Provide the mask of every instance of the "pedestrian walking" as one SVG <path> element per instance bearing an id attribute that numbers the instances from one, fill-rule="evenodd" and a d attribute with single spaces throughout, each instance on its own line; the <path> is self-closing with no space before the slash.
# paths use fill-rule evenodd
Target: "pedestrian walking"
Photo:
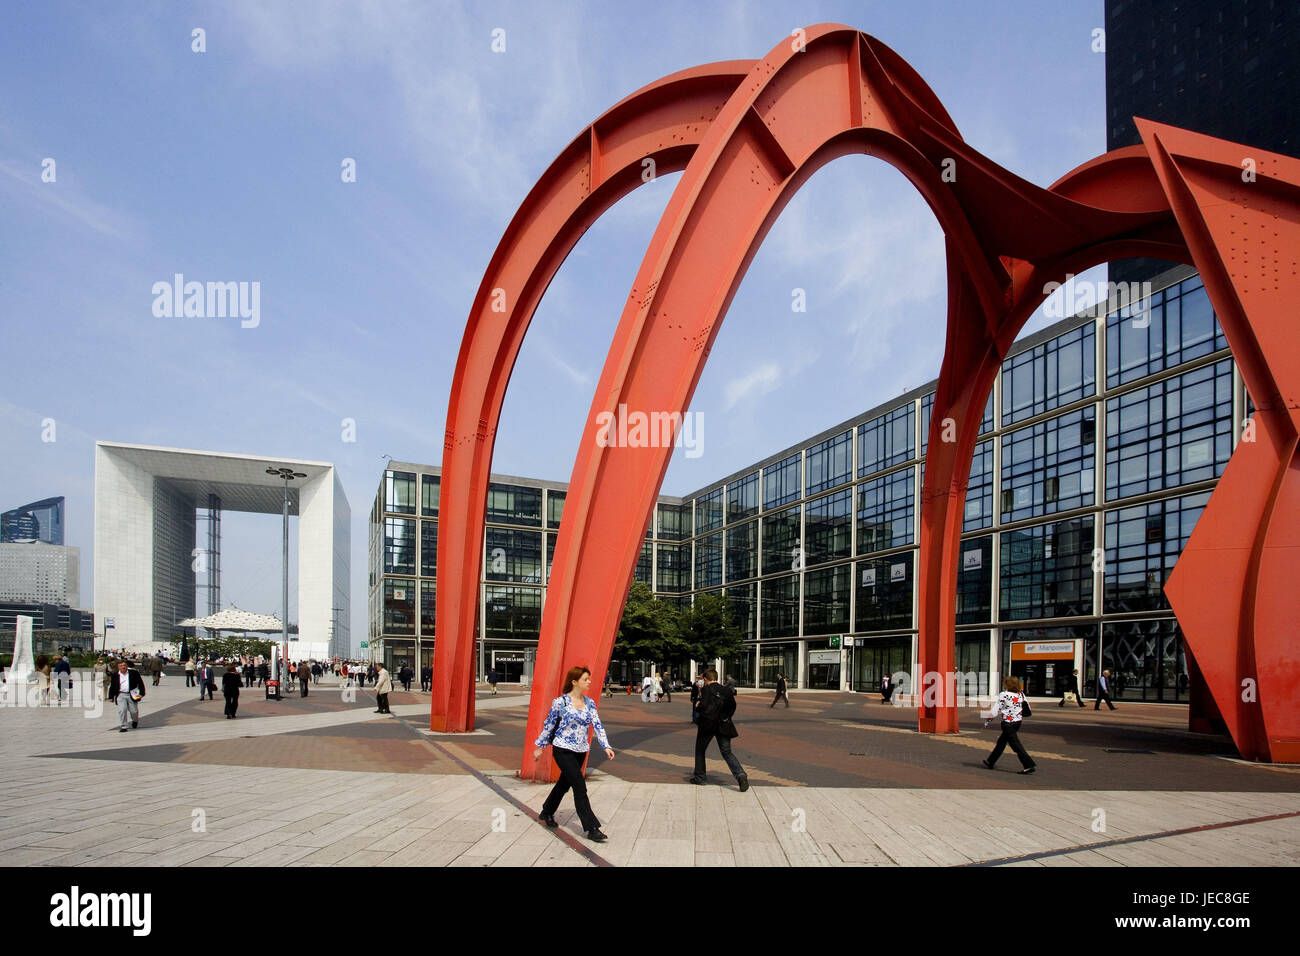
<path id="1" fill-rule="evenodd" d="M 381 663 L 376 674 L 375 689 L 378 707 L 375 713 L 390 714 L 388 696 L 393 686 L 391 676 L 386 668 Z"/>
<path id="2" fill-rule="evenodd" d="M 542 806 L 539 818 L 548 827 L 558 827 L 555 815 L 565 795 L 572 789 L 576 809 L 587 838 L 595 842 L 605 842 L 608 838 L 600 829 L 601 824 L 591 808 L 582 767 L 589 750 L 589 732 L 593 730 L 608 759 L 613 760 L 615 756 L 598 715 L 595 701 L 585 694 L 592 681 L 589 668 L 580 665 L 571 667 L 567 673 L 562 694 L 555 698 L 535 744 L 534 760 L 540 760 L 547 745 L 551 746 L 553 759 L 561 774 Z"/>
<path id="3" fill-rule="evenodd" d="M 257 668 L 258 686 L 263 686 L 269 678 L 269 664 L 265 661 L 263 661 L 258 664 Z"/>
<path id="4" fill-rule="evenodd" d="M 35 664 L 38 685 L 40 692 L 40 706 L 48 706 L 50 697 L 51 679 L 52 670 L 48 657 L 42 654 L 36 657 Z"/>
<path id="5" fill-rule="evenodd" d="M 654 679 L 652 675 L 647 675 L 643 678 L 642 685 L 642 701 L 646 703 L 653 702 L 653 695 Z"/>
<path id="6" fill-rule="evenodd" d="M 701 692 L 695 749 L 695 761 L 694 774 L 687 778 L 688 782 L 700 785 L 707 784 L 706 763 L 706 751 L 710 742 L 716 740 L 724 760 L 736 779 L 742 793 L 749 789 L 747 774 L 732 750 L 731 742 L 738 734 L 732 719 L 736 708 L 736 694 L 732 688 L 719 684 L 717 670 L 710 668 L 704 672 L 704 686 Z"/>
<path id="7" fill-rule="evenodd" d="M 786 680 L 783 674 L 778 673 L 777 678 L 775 696 L 769 708 L 774 708 L 776 702 L 784 700 L 786 708 L 789 709 L 788 688 Z"/>
<path id="8" fill-rule="evenodd" d="M 312 677 L 311 669 L 305 662 L 298 665 L 297 674 L 300 697 L 304 698 L 308 696 L 309 690 L 308 686 Z"/>
<path id="9" fill-rule="evenodd" d="M 496 696 L 498 692 L 497 687 L 499 680 L 499 675 L 494 666 L 488 670 L 487 680 L 490 686 L 491 694 L 492 696 Z"/>
<path id="10" fill-rule="evenodd" d="M 414 677 L 414 670 L 408 665 L 404 664 L 399 672 L 401 681 L 405 692 L 409 693 L 411 683 Z"/>
<path id="11" fill-rule="evenodd" d="M 1081 696 L 1078 678 L 1078 671 L 1076 668 L 1068 680 L 1065 689 L 1063 690 L 1061 700 L 1058 704 L 1058 708 L 1063 706 L 1067 701 L 1076 702 L 1079 708 L 1084 708 L 1084 703 Z"/>
<path id="12" fill-rule="evenodd" d="M 196 662 L 192 659 L 187 659 L 184 663 L 184 667 L 186 679 L 186 687 L 194 687 L 196 684 Z"/>
<path id="13" fill-rule="evenodd" d="M 242 681 L 235 664 L 231 663 L 227 667 L 222 679 L 222 690 L 225 701 L 225 719 L 235 719 L 236 717 Z"/>
<path id="14" fill-rule="evenodd" d="M 896 686 L 893 681 L 891 674 L 886 673 L 882 679 L 881 686 L 881 703 L 886 704 L 891 702 Z"/>
<path id="15" fill-rule="evenodd" d="M 421 690 L 427 692 L 431 690 L 432 668 L 427 666 L 421 668 Z"/>
<path id="16" fill-rule="evenodd" d="M 108 686 L 111 675 L 108 669 L 104 657 L 99 657 L 93 667 L 93 677 L 94 683 L 97 689 L 97 699 L 101 701 L 105 700 L 107 696 Z"/>
<path id="17" fill-rule="evenodd" d="M 196 671 L 196 678 L 200 692 L 199 698 L 201 702 L 206 695 L 208 700 L 213 700 L 216 686 L 214 672 L 211 664 L 201 659 Z"/>
<path id="18" fill-rule="evenodd" d="M 153 686 L 158 686 L 163 672 L 163 658 L 159 655 L 154 655 L 150 660 L 149 665 Z"/>
<path id="19" fill-rule="evenodd" d="M 71 666 L 65 653 L 59 659 L 54 666 L 55 679 L 57 683 L 58 706 L 62 706 L 66 694 L 70 702 L 72 678 Z"/>
<path id="20" fill-rule="evenodd" d="M 142 678 L 137 670 L 129 668 L 127 660 L 119 660 L 117 671 L 110 683 L 108 693 L 110 701 L 116 705 L 120 723 L 119 732 L 125 733 L 128 729 L 128 719 L 131 728 L 137 728 L 139 716 L 139 701 L 145 697 L 145 686 Z"/>
<path id="21" fill-rule="evenodd" d="M 1036 769 L 1036 764 L 1025 749 L 1019 738 L 1023 717 L 1032 715 L 1032 710 L 1023 694 L 1021 681 L 1016 676 L 1006 676 L 1003 681 L 1003 690 L 993 702 L 989 712 L 985 713 L 986 724 L 994 718 L 1000 718 L 1001 733 L 989 757 L 980 762 L 991 771 L 1008 745 L 1020 760 L 1022 767 L 1021 774 L 1033 774 Z"/>
<path id="22" fill-rule="evenodd" d="M 324 672 L 319 662 L 313 662 L 310 670 L 313 681 L 319 683 L 322 676 L 323 676 Z"/>
<path id="23" fill-rule="evenodd" d="M 1107 669 L 1103 671 L 1098 680 L 1098 694 L 1094 709 L 1098 711 L 1103 700 L 1104 700 L 1111 711 L 1116 709 L 1111 699 L 1109 680 L 1110 682 L 1111 671 Z"/>

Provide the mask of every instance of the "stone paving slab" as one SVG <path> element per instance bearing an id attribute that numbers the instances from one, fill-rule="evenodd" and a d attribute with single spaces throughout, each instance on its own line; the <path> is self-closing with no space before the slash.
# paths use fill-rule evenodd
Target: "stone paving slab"
<path id="1" fill-rule="evenodd" d="M 520 752 L 526 694 L 479 700 L 481 737 L 431 738 L 418 733 L 428 705 L 414 691 L 387 716 L 376 715 L 365 690 L 348 702 L 341 688 L 319 685 L 305 701 L 266 702 L 256 719 L 224 721 L 219 705 L 197 704 L 180 681 L 149 689 L 140 730 L 118 735 L 113 713 L 86 718 L 72 709 L 0 707 L 0 753 L 8 771 L 0 784 L 0 865 L 13 866 L 778 866 L 961 866 L 997 861 L 1016 866 L 1294 866 L 1300 863 L 1300 775 L 1224 758 L 1215 739 L 1187 738 L 1171 710 L 1112 724 L 1106 712 L 1049 714 L 1025 737 L 1045 768 L 1031 778 L 969 766 L 992 740 L 979 728 L 958 739 L 928 738 L 908 731 L 910 715 L 841 695 L 798 695 L 790 710 L 770 711 L 746 694 L 737 751 L 751 768 L 751 791 L 740 794 L 714 752 L 709 786 L 684 783 L 693 760 L 688 704 L 641 705 L 637 699 L 601 703 L 619 757 L 611 763 L 598 756 L 587 788 L 610 841 L 599 846 L 584 841 L 570 801 L 560 809 L 558 832 L 545 829 L 533 817 L 548 792 L 509 773 Z M 1154 754 L 1106 754 L 1107 744 Z"/>

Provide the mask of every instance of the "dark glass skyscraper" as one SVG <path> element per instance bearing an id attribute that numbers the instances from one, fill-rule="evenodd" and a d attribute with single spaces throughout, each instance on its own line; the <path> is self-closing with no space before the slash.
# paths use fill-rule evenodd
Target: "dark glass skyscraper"
<path id="1" fill-rule="evenodd" d="M 1133 116 L 1170 124 L 1252 147 L 1293 156 L 1300 154 L 1300 132 L 1295 123 L 1295 105 L 1300 99 L 1300 5 L 1291 0 L 1109 0 L 1105 3 L 1107 150 L 1112 150 L 1141 142 Z M 1110 265 L 1111 281 L 1144 281 L 1169 266 L 1154 260 L 1123 260 Z"/>
<path id="2" fill-rule="evenodd" d="M 15 543 L 38 541 L 58 545 L 64 545 L 64 497 L 53 497 L 21 506 L 0 514 L 0 542 Z"/>

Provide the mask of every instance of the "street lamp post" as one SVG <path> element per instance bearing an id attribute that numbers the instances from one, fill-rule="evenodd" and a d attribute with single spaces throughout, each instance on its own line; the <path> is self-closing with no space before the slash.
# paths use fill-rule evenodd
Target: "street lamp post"
<path id="1" fill-rule="evenodd" d="M 275 676 L 279 687 L 283 686 L 282 675 L 287 668 L 288 638 L 288 523 L 288 483 L 297 478 L 307 477 L 305 473 L 297 472 L 289 467 L 267 467 L 266 474 L 283 479 L 282 530 L 282 634 L 280 659 Z"/>

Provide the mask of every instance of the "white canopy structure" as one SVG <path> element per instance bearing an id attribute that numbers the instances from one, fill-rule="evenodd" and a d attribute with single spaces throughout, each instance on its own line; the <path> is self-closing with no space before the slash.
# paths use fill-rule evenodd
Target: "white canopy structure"
<path id="1" fill-rule="evenodd" d="M 226 631 L 280 633 L 282 629 L 282 622 L 274 616 L 253 613 L 232 606 L 216 613 L 202 618 L 189 618 L 178 622 L 178 626 L 187 627 L 200 627 L 212 631 Z"/>

